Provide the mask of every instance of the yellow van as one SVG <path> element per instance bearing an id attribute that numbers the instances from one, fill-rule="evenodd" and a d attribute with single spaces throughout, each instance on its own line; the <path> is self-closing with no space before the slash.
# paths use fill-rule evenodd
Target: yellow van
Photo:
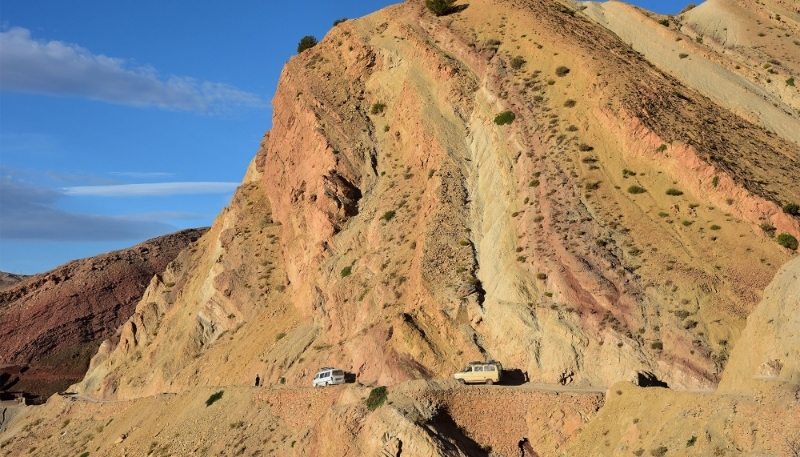
<path id="1" fill-rule="evenodd" d="M 498 362 L 491 360 L 487 362 L 472 362 L 462 371 L 455 374 L 454 378 L 464 383 L 484 383 L 488 385 L 496 383 L 500 383 L 502 375 L 502 365 Z"/>

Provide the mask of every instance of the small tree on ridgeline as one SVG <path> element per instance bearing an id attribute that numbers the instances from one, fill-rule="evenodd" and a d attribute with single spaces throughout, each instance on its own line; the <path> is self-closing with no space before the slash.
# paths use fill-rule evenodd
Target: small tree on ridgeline
<path id="1" fill-rule="evenodd" d="M 456 0 L 426 0 L 426 6 L 431 12 L 437 16 L 442 16 L 450 12 Z"/>
<path id="2" fill-rule="evenodd" d="M 318 43 L 317 39 L 313 36 L 305 36 L 299 42 L 297 50 L 298 54 L 304 51 L 313 47 Z"/>

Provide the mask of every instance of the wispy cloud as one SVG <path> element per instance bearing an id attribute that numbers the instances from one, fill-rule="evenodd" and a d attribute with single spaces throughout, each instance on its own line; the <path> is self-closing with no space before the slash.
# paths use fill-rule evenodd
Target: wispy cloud
<path id="1" fill-rule="evenodd" d="M 65 211 L 54 207 L 55 202 L 63 195 L 58 191 L 53 189 L 19 181 L 0 175 L 0 240 L 54 241 L 67 242 L 84 242 L 140 240 L 176 231 L 176 226 L 134 216 L 106 216 L 85 214 Z"/>
<path id="2" fill-rule="evenodd" d="M 130 178 L 139 179 L 154 179 L 165 178 L 173 176 L 173 173 L 161 172 L 111 172 L 110 174 L 112 175 Z"/>
<path id="3" fill-rule="evenodd" d="M 253 107 L 264 108 L 269 105 L 258 96 L 226 84 L 202 81 L 189 77 L 171 76 L 164 78 L 153 68 L 148 66 L 132 66 L 124 59 L 93 54 L 88 50 L 75 44 L 53 41 L 34 40 L 28 29 L 16 27 L 0 33 L 0 51 L 3 61 L 0 67 L 0 88 L 8 90 L 66 96 L 86 97 L 91 99 L 126 105 L 158 107 L 164 109 L 213 113 L 226 111 L 234 107 Z"/>
<path id="4" fill-rule="evenodd" d="M 164 183 L 132 184 L 97 186 L 88 186 L 66 187 L 62 189 L 65 195 L 72 196 L 128 197 L 155 196 L 180 195 L 207 194 L 220 194 L 233 192 L 238 187 L 239 183 L 231 182 L 166 182 Z"/>

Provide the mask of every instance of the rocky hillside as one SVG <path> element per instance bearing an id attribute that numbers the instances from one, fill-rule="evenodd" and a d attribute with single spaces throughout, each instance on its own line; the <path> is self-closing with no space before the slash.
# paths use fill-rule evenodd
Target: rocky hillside
<path id="1" fill-rule="evenodd" d="M 289 60 L 274 98 L 275 118 L 243 185 L 198 249 L 153 284 L 117 343 L 105 344 L 82 388 L 88 393 L 119 398 L 246 380 L 261 372 L 272 383 L 307 384 L 318 366 L 333 364 L 354 372 L 363 382 L 388 384 L 409 379 L 445 377 L 469 360 L 494 357 L 529 374 L 532 381 L 602 388 L 647 372 L 677 388 L 713 388 L 748 317 L 778 267 L 795 253 L 770 239 L 781 233 L 800 236 L 798 218 L 781 210 L 786 203 L 800 201 L 800 146 L 747 120 L 646 60 L 640 53 L 583 14 L 557 2 L 478 2 L 440 19 L 428 13 L 422 4 L 411 1 L 335 27 L 319 45 Z M 515 119 L 504 126 L 496 116 L 508 110 Z M 792 115 L 786 120 L 800 132 L 800 122 Z M 224 373 L 209 369 L 227 361 Z"/>
<path id="2" fill-rule="evenodd" d="M 134 308 L 153 278 L 163 271 L 178 254 L 205 233 L 206 229 L 189 229 L 143 242 L 134 247 L 68 263 L 51 271 L 26 278 L 0 291 L 0 365 L 4 367 L 1 389 L 21 390 L 46 396 L 69 385 L 84 375 L 89 361 L 102 340 L 113 336 L 115 332 L 133 313 Z"/>
<path id="3" fill-rule="evenodd" d="M 776 343 L 760 325 L 791 312 L 776 304 L 748 319 L 781 266 L 797 255 L 800 153 L 795 86 L 781 87 L 741 70 L 740 58 L 706 39 L 699 13 L 663 18 L 616 3 L 577 4 L 546 0 L 472 0 L 444 16 L 433 16 L 421 1 L 412 0 L 335 26 L 318 45 L 290 59 L 283 70 L 274 102 L 274 120 L 232 201 L 194 248 L 185 251 L 153 280 L 119 335 L 102 343 L 84 380 L 73 387 L 82 397 L 107 400 L 118 434 L 136 434 L 130 445 L 138 451 L 156 429 L 138 425 L 154 401 L 167 423 L 187 423 L 168 432 L 190 435 L 172 452 L 160 438 L 149 452 L 311 454 L 420 455 L 513 455 L 528 437 L 529 455 L 629 455 L 662 455 L 660 447 L 693 446 L 718 456 L 734 448 L 752 455 L 778 455 L 778 427 L 764 427 L 764 437 L 743 428 L 749 417 L 771 417 L 797 385 L 792 362 L 795 326 L 776 328 L 786 340 Z M 437 383 L 471 360 L 495 358 L 530 381 L 496 403 L 532 402 L 541 390 L 563 385 L 583 395 L 611 388 L 596 420 L 592 400 L 559 411 L 499 408 L 518 419 L 481 423 L 474 411 L 484 411 L 483 392 Z M 333 400 L 316 398 L 307 387 L 320 366 L 340 366 L 358 379 Z M 718 416 L 736 414 L 740 385 L 727 377 L 747 377 L 764 363 L 777 381 L 730 422 Z M 94 421 L 98 408 L 53 399 L 41 415 L 48 424 L 85 410 Z M 110 433 L 87 436 L 77 430 L 70 452 L 109 445 Z M 373 412 L 364 405 L 371 386 L 392 386 L 385 406 Z M 788 72 L 800 49 L 781 40 L 784 65 L 772 72 Z M 200 402 L 218 392 L 230 392 L 231 403 L 214 411 Z M 776 26 L 792 38 L 795 16 L 785 12 Z M 620 381 L 661 384 L 684 392 L 637 388 Z M 755 343 L 755 368 L 736 355 Z M 281 389 L 299 397 L 287 417 Z M 705 436 L 683 436 L 701 429 L 687 417 L 710 424 Z M 46 427 L 14 432 L 27 437 L 50 433 Z M 274 390 L 248 389 L 257 375 Z M 695 393 L 715 389 L 724 378 L 720 397 Z M 779 278 L 796 275 L 796 260 Z M 564 430 L 564 435 L 551 441 L 548 429 Z M 717 14 L 712 2 L 699 12 Z"/>

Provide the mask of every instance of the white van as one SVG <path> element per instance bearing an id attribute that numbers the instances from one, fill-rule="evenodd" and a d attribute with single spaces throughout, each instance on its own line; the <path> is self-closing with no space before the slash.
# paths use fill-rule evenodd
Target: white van
<path id="1" fill-rule="evenodd" d="M 322 367 L 316 375 L 312 383 L 313 387 L 327 386 L 345 383 L 345 378 L 343 370 L 327 367 Z"/>

